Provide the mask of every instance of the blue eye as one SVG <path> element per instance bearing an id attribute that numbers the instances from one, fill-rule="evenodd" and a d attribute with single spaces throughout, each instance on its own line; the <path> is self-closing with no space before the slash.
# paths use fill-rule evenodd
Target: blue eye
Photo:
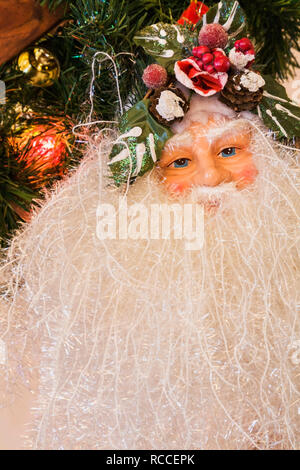
<path id="1" fill-rule="evenodd" d="M 224 149 L 221 153 L 221 156 L 225 158 L 234 156 L 235 154 L 236 156 L 236 148 L 234 147 L 230 148 L 228 148 Z"/>
<path id="2" fill-rule="evenodd" d="M 174 168 L 183 168 L 188 166 L 188 163 L 190 160 L 186 158 L 181 158 L 183 159 L 179 159 L 173 162 L 174 166 Z"/>

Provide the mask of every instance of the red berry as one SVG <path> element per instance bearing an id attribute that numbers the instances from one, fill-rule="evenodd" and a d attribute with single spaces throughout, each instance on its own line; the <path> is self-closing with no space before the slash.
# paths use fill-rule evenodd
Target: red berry
<path id="1" fill-rule="evenodd" d="M 142 78 L 146 86 L 151 89 L 159 88 L 165 85 L 167 81 L 167 72 L 165 68 L 157 64 L 152 64 L 145 68 Z"/>
<path id="2" fill-rule="evenodd" d="M 215 69 L 213 65 L 209 64 L 210 65 L 206 65 L 205 68 L 206 71 L 211 74 L 215 73 L 216 70 Z"/>
<path id="3" fill-rule="evenodd" d="M 214 60 L 214 56 L 210 53 L 209 53 L 202 55 L 202 62 L 206 65 L 210 64 Z"/>
<path id="4" fill-rule="evenodd" d="M 213 54 L 215 58 L 218 57 L 224 57 L 224 53 L 223 52 L 219 50 L 215 50 L 214 52 L 213 50 Z"/>
<path id="5" fill-rule="evenodd" d="M 215 68 L 217 72 L 226 72 L 228 71 L 230 67 L 230 63 L 229 59 L 225 56 L 221 57 L 217 57 L 214 61 L 214 68 Z"/>
<path id="6" fill-rule="evenodd" d="M 202 61 L 200 60 L 198 60 L 196 61 L 198 66 L 200 69 L 201 70 L 203 70 L 203 66 L 204 68 Z"/>
<path id="7" fill-rule="evenodd" d="M 253 49 L 253 45 L 251 41 L 247 38 L 242 38 L 241 40 L 237 41 L 236 40 L 235 46 L 238 42 L 238 45 L 236 47 L 242 51 L 245 52 L 250 49 Z"/>
<path id="8" fill-rule="evenodd" d="M 216 48 L 220 47 L 222 49 L 226 47 L 228 40 L 228 35 L 225 29 L 220 24 L 216 23 L 211 23 L 203 26 L 200 31 L 198 39 L 199 41 L 199 45 L 203 45 L 208 47 L 212 49 L 212 48 Z"/>
<path id="9" fill-rule="evenodd" d="M 192 51 L 193 56 L 200 58 L 202 57 L 202 55 L 210 52 L 209 48 L 205 46 L 197 46 L 199 47 L 194 47 Z"/>

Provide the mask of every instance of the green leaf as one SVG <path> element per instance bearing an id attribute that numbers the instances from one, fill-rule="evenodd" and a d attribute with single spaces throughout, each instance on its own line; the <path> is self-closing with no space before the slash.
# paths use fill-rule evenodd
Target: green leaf
<path id="1" fill-rule="evenodd" d="M 220 2 L 211 8 L 203 17 L 202 23 L 200 26 L 211 23 L 218 23 L 222 25 L 226 30 L 229 36 L 229 44 L 232 44 L 238 39 L 246 36 L 246 16 L 238 1 L 230 0 Z"/>
<path id="2" fill-rule="evenodd" d="M 160 160 L 161 153 L 166 141 L 172 137 L 173 133 L 167 128 L 158 123 L 152 116 L 149 111 L 150 99 L 144 99 L 131 108 L 128 112 L 123 115 L 120 124 L 120 129 L 121 135 L 119 138 L 119 143 L 115 144 L 111 152 L 109 165 L 116 185 L 119 186 L 129 180 L 132 182 L 137 176 L 141 176 L 151 169 L 152 169 L 156 161 Z M 134 133 L 135 129 L 139 135 L 135 137 L 125 135 Z"/>
<path id="3" fill-rule="evenodd" d="M 168 71 L 172 73 L 174 69 L 174 65 L 177 60 L 181 60 L 184 56 L 184 49 L 192 49 L 197 43 L 197 31 L 192 31 L 186 27 L 181 25 L 175 24 L 158 23 L 147 27 L 140 31 L 134 38 L 134 42 L 139 46 L 143 47 L 146 53 L 155 58 L 156 62 L 165 67 Z"/>
<path id="4" fill-rule="evenodd" d="M 266 83 L 264 90 L 264 96 L 258 107 L 258 113 L 263 120 L 266 126 L 276 133 L 278 138 L 284 137 L 290 139 L 294 137 L 300 137 L 300 107 L 293 103 L 288 97 L 285 88 L 277 82 L 270 76 L 263 76 Z"/>

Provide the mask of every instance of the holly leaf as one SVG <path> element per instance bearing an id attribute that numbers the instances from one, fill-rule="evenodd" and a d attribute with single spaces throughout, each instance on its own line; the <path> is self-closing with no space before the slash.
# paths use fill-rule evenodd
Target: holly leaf
<path id="1" fill-rule="evenodd" d="M 184 51 L 186 49 L 191 50 L 194 46 L 198 45 L 197 39 L 198 33 L 185 26 L 174 24 L 158 23 L 153 25 L 146 27 L 138 33 L 134 38 L 134 42 L 139 46 L 143 47 L 146 53 L 154 57 L 157 63 L 165 67 L 169 72 L 174 73 L 174 65 L 176 61 L 181 60 L 185 56 Z"/>
<path id="2" fill-rule="evenodd" d="M 141 176 L 154 167 L 155 162 L 159 160 L 166 141 L 172 137 L 173 133 L 167 128 L 158 123 L 149 112 L 150 99 L 144 99 L 134 106 L 122 116 L 119 128 L 121 133 L 114 146 L 110 155 L 110 160 L 108 164 L 112 172 L 112 176 L 117 187 L 128 181 L 133 182 L 137 176 Z"/>
<path id="3" fill-rule="evenodd" d="M 202 19 L 202 23 L 200 23 L 200 27 L 206 24 L 215 23 L 220 23 L 227 32 L 229 36 L 229 46 L 231 47 L 236 40 L 246 36 L 247 31 L 246 24 L 246 16 L 244 11 L 240 6 L 238 1 L 230 0 L 226 0 L 228 1 L 223 1 L 210 8 L 208 12 L 204 15 Z"/>
<path id="4" fill-rule="evenodd" d="M 259 115 L 262 119 L 267 127 L 276 133 L 277 137 L 280 138 L 284 137 L 290 139 L 294 137 L 300 137 L 300 108 L 288 98 L 285 88 L 277 82 L 270 76 L 263 76 L 266 83 L 262 100 L 258 106 L 257 110 Z"/>

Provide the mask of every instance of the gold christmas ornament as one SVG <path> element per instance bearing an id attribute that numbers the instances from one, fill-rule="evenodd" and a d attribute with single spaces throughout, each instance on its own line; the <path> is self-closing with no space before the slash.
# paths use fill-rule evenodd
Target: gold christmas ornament
<path id="1" fill-rule="evenodd" d="M 60 66 L 58 60 L 52 53 L 45 49 L 40 47 L 35 47 L 35 48 L 22 52 L 17 59 L 17 63 L 18 69 L 25 74 L 30 85 L 40 87 L 48 87 L 54 84 L 55 80 L 59 79 L 60 71 Z"/>

